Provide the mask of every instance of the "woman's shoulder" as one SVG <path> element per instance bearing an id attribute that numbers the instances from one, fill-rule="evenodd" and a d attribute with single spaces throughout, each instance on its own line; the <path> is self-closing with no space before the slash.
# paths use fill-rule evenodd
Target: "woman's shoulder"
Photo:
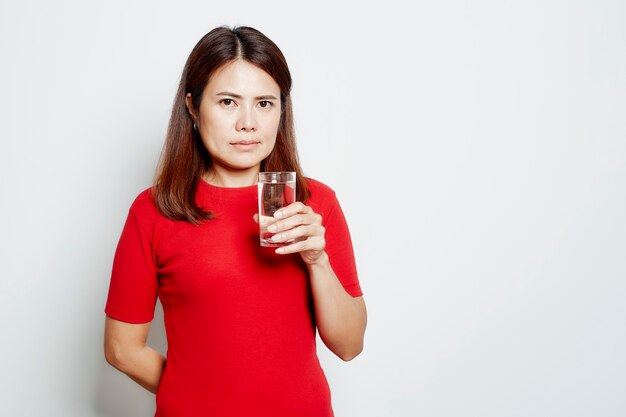
<path id="1" fill-rule="evenodd" d="M 305 180 L 307 185 L 311 192 L 315 191 L 321 193 L 330 194 L 334 194 L 334 190 L 328 185 L 318 180 L 314 179 L 310 177 L 305 177 Z"/>
<path id="2" fill-rule="evenodd" d="M 138 194 L 133 201 L 131 205 L 131 209 L 133 209 L 141 211 L 155 207 L 153 196 L 153 187 L 148 187 L 150 188 L 145 189 Z"/>
<path id="3" fill-rule="evenodd" d="M 322 182 L 312 178 L 306 176 L 305 180 L 310 194 L 309 198 L 308 203 L 312 205 L 332 207 L 337 203 L 337 198 L 334 190 L 328 185 Z"/>
<path id="4" fill-rule="evenodd" d="M 133 201 L 130 207 L 130 212 L 139 222 L 144 224 L 153 222 L 154 221 L 161 217 L 160 213 L 155 203 L 153 193 L 153 187 L 146 188 L 138 194 Z"/>

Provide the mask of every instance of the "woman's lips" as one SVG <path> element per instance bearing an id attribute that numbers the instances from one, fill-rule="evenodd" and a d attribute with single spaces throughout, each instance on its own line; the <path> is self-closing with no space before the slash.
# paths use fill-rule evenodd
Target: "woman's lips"
<path id="1" fill-rule="evenodd" d="M 252 149 L 261 142 L 258 141 L 250 140 L 247 140 L 243 141 L 231 142 L 231 146 L 232 145 L 241 150 L 247 151 Z"/>

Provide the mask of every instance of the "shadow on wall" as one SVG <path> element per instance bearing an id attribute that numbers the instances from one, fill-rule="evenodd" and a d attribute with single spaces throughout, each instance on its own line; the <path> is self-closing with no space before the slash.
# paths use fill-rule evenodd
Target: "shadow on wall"
<path id="1" fill-rule="evenodd" d="M 146 390 L 131 379 L 108 364 L 105 360 L 103 354 L 101 366 L 98 371 L 93 402 L 93 407 L 98 417 L 128 417 L 153 416 L 155 412 L 155 395 Z M 161 304 L 157 301 L 155 316 L 152 322 L 148 342 L 149 346 L 165 355 L 167 351 L 167 343 L 163 321 L 163 312 Z"/>

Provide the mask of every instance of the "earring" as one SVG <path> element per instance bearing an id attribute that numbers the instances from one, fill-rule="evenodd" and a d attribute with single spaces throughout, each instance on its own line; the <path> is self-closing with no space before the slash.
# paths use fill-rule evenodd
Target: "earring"
<path id="1" fill-rule="evenodd" d="M 195 123 L 193 123 L 193 127 L 195 131 L 196 130 L 197 132 L 197 128 Z"/>

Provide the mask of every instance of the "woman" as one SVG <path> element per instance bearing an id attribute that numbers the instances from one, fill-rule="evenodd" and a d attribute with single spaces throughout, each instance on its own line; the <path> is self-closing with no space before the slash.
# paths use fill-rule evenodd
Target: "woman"
<path id="1" fill-rule="evenodd" d="M 361 353 L 367 313 L 359 285 L 348 228 L 334 192 L 324 184 L 302 176 L 296 151 L 290 94 L 291 78 L 287 64 L 279 48 L 260 32 L 250 27 L 226 28 L 213 29 L 198 42 L 187 60 L 176 96 L 163 153 L 153 187 L 141 193 L 132 205 L 116 251 L 106 308 L 105 355 L 108 362 L 156 395 L 157 417 L 220 416 L 324 417 L 333 415 L 328 385 L 316 355 L 315 339 L 316 329 L 325 345 L 344 361 Z M 276 249 L 259 246 L 256 183 L 259 171 L 296 171 L 298 201 L 278 211 L 271 231 L 275 242 L 296 241 Z M 146 344 L 157 295 L 162 303 L 168 344 L 167 359 Z"/>

